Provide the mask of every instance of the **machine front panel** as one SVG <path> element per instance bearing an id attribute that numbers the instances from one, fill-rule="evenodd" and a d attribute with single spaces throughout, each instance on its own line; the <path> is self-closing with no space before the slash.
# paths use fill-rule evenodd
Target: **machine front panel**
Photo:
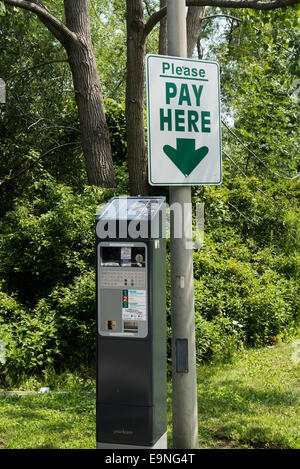
<path id="1" fill-rule="evenodd" d="M 98 263 L 98 333 L 103 336 L 130 337 L 145 338 L 148 334 L 148 302 L 147 269 L 148 264 L 147 255 L 147 245 L 141 242 L 119 243 L 100 242 L 97 249 Z"/>

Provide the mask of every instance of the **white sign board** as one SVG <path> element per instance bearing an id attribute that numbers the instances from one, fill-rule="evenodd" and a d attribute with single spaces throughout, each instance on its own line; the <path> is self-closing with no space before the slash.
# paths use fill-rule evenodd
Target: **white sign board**
<path id="1" fill-rule="evenodd" d="M 220 111 L 219 67 L 216 62 L 205 61 L 157 55 L 146 55 L 148 134 L 149 170 L 149 184 L 154 185 L 193 185 L 220 184 L 222 180 L 222 167 Z"/>

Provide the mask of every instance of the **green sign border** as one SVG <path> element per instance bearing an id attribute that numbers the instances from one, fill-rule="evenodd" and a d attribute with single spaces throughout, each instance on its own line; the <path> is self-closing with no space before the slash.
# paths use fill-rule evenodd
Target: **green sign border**
<path id="1" fill-rule="evenodd" d="M 196 60 L 182 57 L 164 56 L 163 55 L 147 54 L 146 58 L 147 98 L 147 117 L 148 139 L 148 153 L 149 163 L 148 168 L 149 172 L 148 179 L 150 184 L 154 186 L 159 186 L 182 185 L 186 186 L 195 185 L 218 185 L 222 184 L 222 144 L 221 121 L 220 98 L 220 72 L 219 63 L 212 61 Z M 182 182 L 174 183 L 156 183 L 152 182 L 151 177 L 151 146 L 150 144 L 151 140 L 150 117 L 150 100 L 149 83 L 148 62 L 151 57 L 156 58 L 163 58 L 171 60 L 176 60 L 187 61 L 196 63 L 213 64 L 217 66 L 218 74 L 217 72 L 218 84 L 218 98 L 219 120 L 219 148 L 220 152 L 219 156 L 220 160 L 220 181 L 216 182 L 190 182 L 186 183 Z"/>

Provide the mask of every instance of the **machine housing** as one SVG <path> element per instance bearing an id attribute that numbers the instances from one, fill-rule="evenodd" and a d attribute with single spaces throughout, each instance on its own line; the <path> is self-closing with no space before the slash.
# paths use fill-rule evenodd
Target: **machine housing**
<path id="1" fill-rule="evenodd" d="M 165 197 L 117 197 L 111 199 L 96 219 L 97 293 L 97 447 L 154 447 L 166 433 L 166 246 L 164 234 L 165 218 Z"/>

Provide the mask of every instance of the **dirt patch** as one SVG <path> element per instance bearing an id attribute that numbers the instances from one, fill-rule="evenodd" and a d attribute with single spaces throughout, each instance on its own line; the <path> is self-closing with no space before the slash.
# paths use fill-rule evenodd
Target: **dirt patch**
<path id="1" fill-rule="evenodd" d="M 232 449 L 236 448 L 236 441 L 230 438 L 223 434 L 217 429 L 211 429 L 209 431 L 213 439 L 216 440 L 216 444 L 214 446 L 215 449 Z"/>
<path id="2" fill-rule="evenodd" d="M 225 435 L 218 429 L 209 430 L 211 436 L 216 442 L 214 446 L 215 449 L 238 449 L 242 443 Z M 270 443 L 248 440 L 243 443 L 247 445 L 247 449 L 282 449 L 279 445 L 271 445 Z"/>

